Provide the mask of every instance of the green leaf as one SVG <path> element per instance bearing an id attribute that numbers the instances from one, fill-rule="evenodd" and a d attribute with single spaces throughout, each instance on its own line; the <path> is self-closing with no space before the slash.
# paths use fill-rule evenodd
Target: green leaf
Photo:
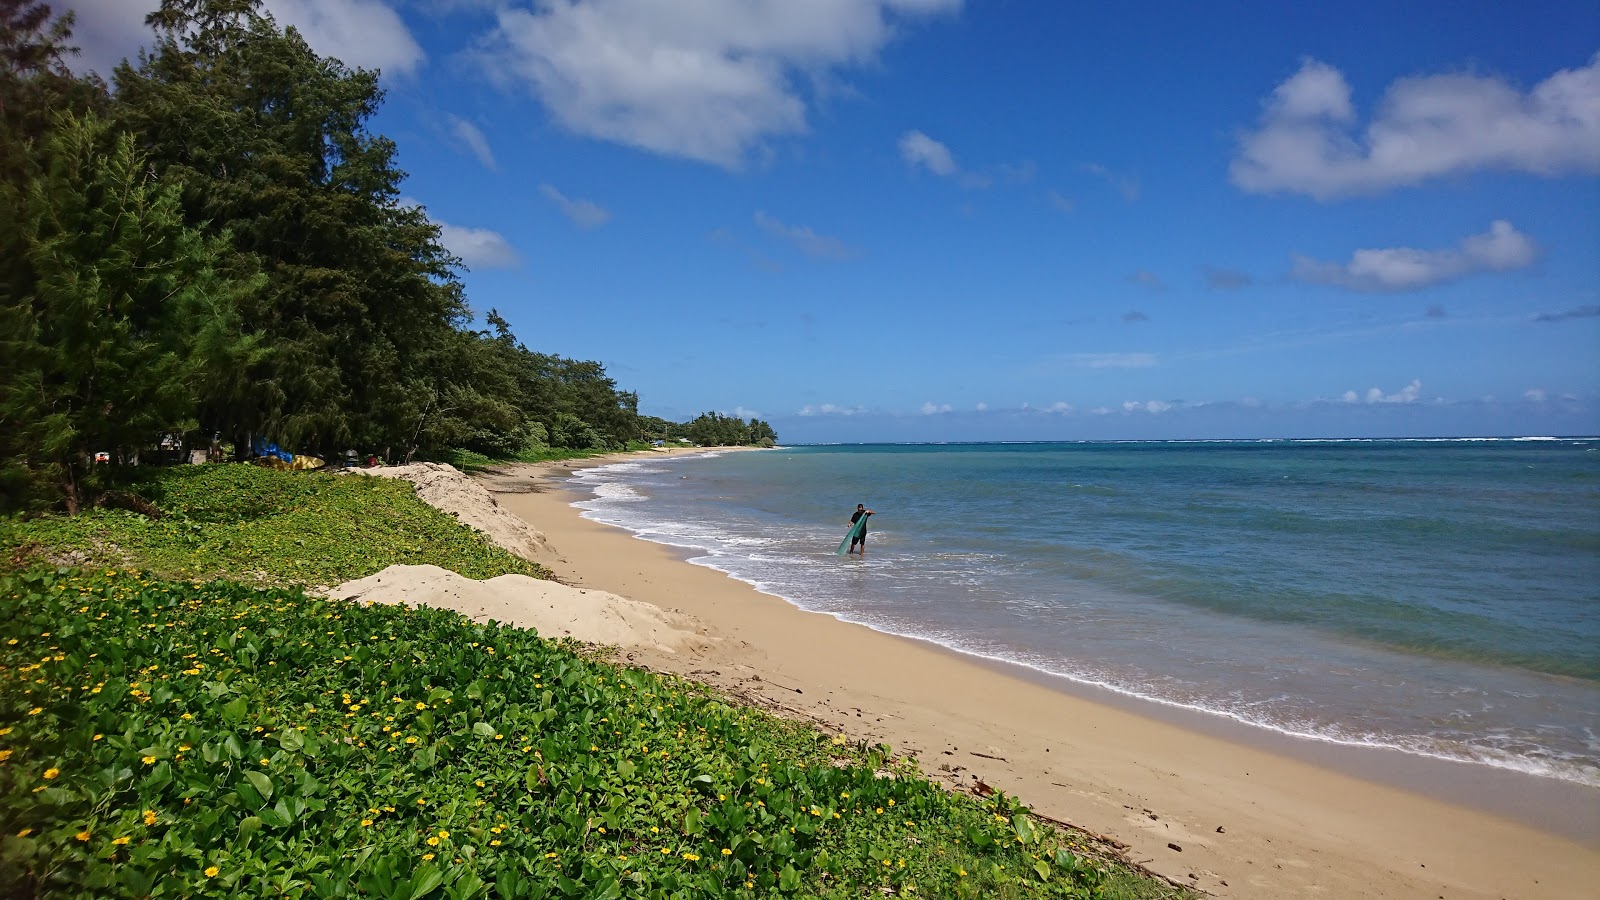
<path id="1" fill-rule="evenodd" d="M 238 697 L 221 707 L 221 713 L 224 720 L 228 725 L 236 725 L 242 722 L 248 711 L 248 703 L 245 697 Z"/>
<path id="2" fill-rule="evenodd" d="M 619 761 L 617 768 L 619 775 L 625 779 L 631 778 L 635 774 L 636 768 L 635 764 L 629 760 L 624 759 Z"/>
<path id="3" fill-rule="evenodd" d="M 251 816 L 241 820 L 238 831 L 238 837 L 241 842 L 247 842 L 251 835 L 258 831 L 262 828 L 263 822 L 261 818 L 257 816 Z"/>
<path id="4" fill-rule="evenodd" d="M 439 887 L 444 882 L 444 877 L 438 868 L 426 863 L 414 872 L 412 881 L 413 885 L 409 900 L 418 900 Z"/>
<path id="5" fill-rule="evenodd" d="M 285 750 L 293 752 L 298 751 L 305 747 L 306 743 L 304 735 L 295 728 L 287 728 L 277 734 L 278 744 Z"/>
<path id="6" fill-rule="evenodd" d="M 486 722 L 480 721 L 473 726 L 473 732 L 478 736 L 487 738 L 492 737 L 496 732 L 495 727 Z"/>
<path id="7" fill-rule="evenodd" d="M 685 815 L 683 825 L 683 830 L 685 834 L 692 836 L 698 835 L 701 831 L 701 817 L 698 808 L 691 806 Z"/>
<path id="8" fill-rule="evenodd" d="M 270 800 L 273 793 L 273 783 L 268 776 L 260 772 L 251 770 L 244 773 L 246 778 L 264 800 Z"/>
<path id="9" fill-rule="evenodd" d="M 799 889 L 801 882 L 801 878 L 798 872 L 794 869 L 792 865 L 785 865 L 779 876 L 779 889 L 786 893 L 791 893 Z"/>

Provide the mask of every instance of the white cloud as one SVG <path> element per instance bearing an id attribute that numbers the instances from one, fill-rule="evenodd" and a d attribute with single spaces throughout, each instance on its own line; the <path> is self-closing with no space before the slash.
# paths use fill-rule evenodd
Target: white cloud
<path id="1" fill-rule="evenodd" d="M 747 419 L 760 419 L 760 412 L 740 406 L 736 406 L 731 414 L 737 417 Z"/>
<path id="2" fill-rule="evenodd" d="M 1524 392 L 1524 398 L 1535 403 L 1543 403 L 1547 398 L 1547 393 L 1544 389 L 1536 388 L 1531 388 Z"/>
<path id="3" fill-rule="evenodd" d="M 796 83 L 824 79 L 837 68 L 874 63 L 880 49 L 893 37 L 897 22 L 957 10 L 962 0 L 700 0 L 666 3 L 655 0 L 546 0 L 526 9 L 504 6 L 475 54 L 480 67 L 503 85 L 525 89 L 539 98 L 558 122 L 578 134 L 731 168 L 740 167 L 749 152 L 769 138 L 806 132 L 807 103 Z"/>
<path id="4" fill-rule="evenodd" d="M 413 73 L 425 63 L 427 57 L 398 13 L 385 0 L 265 0 L 264 7 L 281 26 L 294 26 L 317 53 L 337 58 L 348 65 L 382 69 L 387 75 Z M 68 0 L 57 7 L 77 10 L 75 40 L 84 51 L 72 66 L 81 72 L 93 70 L 106 76 L 122 58 L 135 58 L 139 49 L 149 45 L 154 34 L 144 25 L 144 17 L 159 6 L 158 0 Z"/>
<path id="5" fill-rule="evenodd" d="M 920 409 L 922 415 L 933 415 L 952 412 L 953 407 L 949 404 L 936 404 L 930 401 L 924 403 Z"/>
<path id="6" fill-rule="evenodd" d="M 1122 404 L 1124 412 L 1146 412 L 1152 414 L 1164 413 L 1172 408 L 1172 404 L 1157 399 L 1143 402 L 1135 401 L 1127 401 Z"/>
<path id="7" fill-rule="evenodd" d="M 1076 203 L 1072 198 L 1065 196 L 1054 190 L 1049 190 L 1046 195 L 1048 201 L 1052 207 L 1063 213 L 1073 213 L 1076 209 Z"/>
<path id="8" fill-rule="evenodd" d="M 899 147 L 903 160 L 914 169 L 920 166 L 935 174 L 942 176 L 952 176 L 958 174 L 960 170 L 947 146 L 919 131 L 914 130 L 904 134 L 899 141 Z"/>
<path id="9" fill-rule="evenodd" d="M 474 123 L 453 114 L 449 116 L 452 134 L 472 152 L 487 169 L 497 172 L 497 164 L 491 148 L 485 135 Z"/>
<path id="10" fill-rule="evenodd" d="M 1340 400 L 1346 403 L 1359 403 L 1363 402 L 1368 404 L 1389 403 L 1414 403 L 1420 398 L 1421 384 L 1419 379 L 1414 379 L 1398 392 L 1386 394 L 1383 390 L 1376 387 L 1369 388 L 1363 395 L 1353 390 L 1348 390 L 1341 395 Z"/>
<path id="11" fill-rule="evenodd" d="M 861 414 L 867 411 L 861 406 L 843 407 L 827 403 L 818 405 L 806 405 L 796 413 L 801 416 L 849 416 Z"/>
<path id="12" fill-rule="evenodd" d="M 1327 64 L 1308 58 L 1296 74 L 1278 86 L 1266 102 L 1259 130 L 1243 134 L 1229 172 L 1233 183 L 1245 191 L 1303 193 L 1321 199 L 1384 191 L 1439 177 L 1487 169 L 1516 170 L 1550 177 L 1571 171 L 1600 171 L 1600 56 L 1598 52 L 1584 68 L 1560 70 L 1525 94 L 1500 77 L 1458 74 L 1403 78 L 1390 85 L 1362 134 L 1354 133 L 1357 117 L 1344 74 Z"/>
<path id="13" fill-rule="evenodd" d="M 1144 368 L 1157 366 L 1158 362 L 1157 354 L 1146 352 L 1131 352 L 1127 353 L 1079 353 L 1067 354 L 1063 359 L 1075 367 L 1092 369 L 1115 368 Z"/>
<path id="14" fill-rule="evenodd" d="M 989 409 L 989 405 L 985 402 L 980 401 L 976 404 L 975 409 L 976 411 L 981 412 L 987 411 Z"/>
<path id="15" fill-rule="evenodd" d="M 1486 233 L 1465 237 L 1457 249 L 1427 251 L 1410 248 L 1357 249 L 1350 262 L 1341 264 L 1316 260 L 1296 255 L 1292 275 L 1303 281 L 1332 284 L 1360 291 L 1409 291 L 1487 271 L 1502 271 L 1523 268 L 1531 264 L 1538 254 L 1537 244 L 1506 221 L 1497 219 Z"/>
<path id="16" fill-rule="evenodd" d="M 1113 186 L 1127 201 L 1132 202 L 1138 200 L 1141 195 L 1141 186 L 1139 180 L 1134 177 L 1114 172 L 1103 165 L 1096 163 L 1089 163 L 1084 166 L 1085 171 L 1104 180 Z"/>
<path id="17" fill-rule="evenodd" d="M 1073 411 L 1074 407 L 1070 404 L 1063 401 L 1058 401 L 1043 410 L 1048 413 L 1069 414 Z"/>
<path id="18" fill-rule="evenodd" d="M 551 184 L 542 184 L 539 188 L 540 193 L 553 203 L 566 217 L 581 228 L 590 229 L 606 224 L 611 218 L 610 211 L 586 199 L 567 197 Z"/>
<path id="19" fill-rule="evenodd" d="M 845 260 L 858 256 L 859 252 L 836 237 L 819 234 L 806 226 L 790 226 L 762 211 L 756 211 L 754 221 L 763 231 L 792 243 L 806 255 L 818 258 Z"/>
<path id="20" fill-rule="evenodd" d="M 492 230 L 462 227 L 435 221 L 440 229 L 440 240 L 451 253 L 459 257 L 469 269 L 515 268 L 521 264 L 520 255 L 501 234 Z"/>

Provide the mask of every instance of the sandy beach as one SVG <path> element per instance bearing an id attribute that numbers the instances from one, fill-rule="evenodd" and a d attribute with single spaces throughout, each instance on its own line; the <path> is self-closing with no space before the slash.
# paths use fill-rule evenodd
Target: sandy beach
<path id="1" fill-rule="evenodd" d="M 1560 833 L 1397 787 L 1404 779 L 1371 780 L 1200 728 L 1188 728 L 1118 703 L 1101 702 L 929 645 L 806 612 L 713 570 L 687 563 L 671 549 L 582 518 L 560 480 L 574 468 L 610 461 L 601 459 L 503 469 L 482 479 L 502 505 L 543 533 L 554 555 L 546 561 L 560 580 L 581 588 L 605 591 L 685 615 L 708 641 L 674 653 L 643 648 L 625 652 L 632 663 L 689 676 L 863 740 L 887 742 L 951 785 L 971 789 L 979 782 L 1020 796 L 1040 814 L 1082 827 L 1127 845 L 1129 858 L 1168 878 L 1225 897 L 1590 897 L 1600 880 L 1600 845 L 1592 833 Z"/>

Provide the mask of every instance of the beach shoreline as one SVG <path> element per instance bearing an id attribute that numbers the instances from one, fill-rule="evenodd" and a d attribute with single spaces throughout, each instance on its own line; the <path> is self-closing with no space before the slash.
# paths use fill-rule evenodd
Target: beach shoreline
<path id="1" fill-rule="evenodd" d="M 1126 842 L 1130 858 L 1177 881 L 1223 896 L 1408 896 L 1559 897 L 1580 895 L 1582 884 L 1600 881 L 1600 847 L 1591 835 L 1560 834 L 1369 778 L 1234 739 L 1223 729 L 1134 710 L 1137 701 L 1109 702 L 991 662 L 806 611 L 707 567 L 688 564 L 680 551 L 582 517 L 563 481 L 575 469 L 650 457 L 634 454 L 499 469 L 488 483 L 502 505 L 546 533 L 558 558 L 550 566 L 561 580 L 679 611 L 697 621 L 714 643 L 698 653 L 629 653 L 632 663 L 688 676 L 864 740 L 885 742 L 919 759 L 929 774 L 970 790 L 978 781 L 1020 796 L 1039 812 Z M 1556 790 L 1544 802 L 1583 801 Z M 710 452 L 675 448 L 662 456 Z M 1398 785 L 1414 777 L 1399 764 Z"/>

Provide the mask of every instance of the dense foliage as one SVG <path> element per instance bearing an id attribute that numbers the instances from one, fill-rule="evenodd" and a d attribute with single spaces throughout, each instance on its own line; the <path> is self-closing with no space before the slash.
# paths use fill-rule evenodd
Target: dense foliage
<path id="1" fill-rule="evenodd" d="M 885 753 L 728 705 L 691 684 L 590 661 L 521 629 L 474 623 L 449 611 L 323 601 L 290 591 L 249 589 L 232 583 L 156 582 L 135 572 L 39 573 L 0 578 L 0 881 L 12 897 L 353 896 L 396 898 L 943 897 L 1102 897 L 1107 875 L 1001 794 L 986 801 L 947 792 Z"/>
<path id="2" fill-rule="evenodd" d="M 553 450 L 615 448 L 649 437 L 634 392 L 620 390 L 601 364 L 529 350 L 496 311 L 476 330 L 458 277 L 461 267 L 422 208 L 402 201 L 396 144 L 366 127 L 384 99 L 377 74 L 317 55 L 293 28 L 282 28 L 253 0 L 164 0 L 149 20 L 156 34 L 152 51 L 114 71 L 114 92 L 96 78 L 74 78 L 62 62 L 71 52 L 71 19 L 34 0 L 0 0 L 0 419 L 0 509 L 64 504 L 70 512 L 91 504 L 164 434 L 187 434 L 192 445 L 227 444 L 244 456 L 258 439 L 327 458 L 351 449 L 392 460 L 460 448 L 500 458 Z M 776 439 L 765 423 L 750 423 L 737 443 Z M 729 443 L 728 435 L 703 429 L 707 443 Z"/>
<path id="3" fill-rule="evenodd" d="M 408 481 L 306 472 L 282 472 L 246 465 L 146 468 L 132 488 L 146 503 L 132 504 L 156 515 L 104 507 L 75 517 L 0 518 L 0 569 L 53 561 L 117 567 L 135 566 L 155 575 L 176 578 L 226 578 L 324 587 L 363 577 L 395 564 L 434 564 L 478 580 L 509 573 L 546 576 L 544 568 L 506 552 L 451 517 L 420 501 Z"/>

